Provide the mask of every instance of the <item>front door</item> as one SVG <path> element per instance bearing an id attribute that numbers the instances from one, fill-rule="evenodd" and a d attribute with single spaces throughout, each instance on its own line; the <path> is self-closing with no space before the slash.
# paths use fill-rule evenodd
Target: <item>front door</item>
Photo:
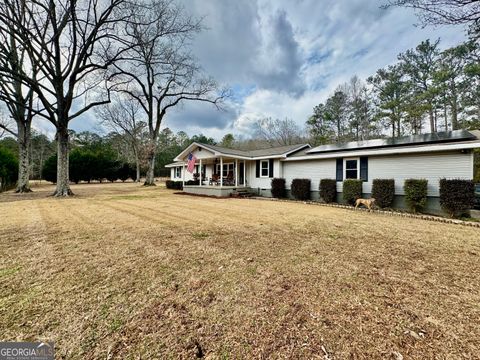
<path id="1" fill-rule="evenodd" d="M 245 167 L 245 162 L 240 162 L 239 165 L 239 171 L 238 184 L 240 185 L 244 185 L 245 183 L 244 178 L 245 180 L 245 170 L 244 165 Z"/>

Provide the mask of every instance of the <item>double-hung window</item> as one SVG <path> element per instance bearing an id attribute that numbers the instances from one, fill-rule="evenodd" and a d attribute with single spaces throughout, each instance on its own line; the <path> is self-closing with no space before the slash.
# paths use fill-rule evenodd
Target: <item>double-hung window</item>
<path id="1" fill-rule="evenodd" d="M 227 177 L 229 173 L 234 173 L 234 163 L 225 163 L 223 164 L 222 175 L 223 177 Z M 220 164 L 216 164 L 216 173 L 219 174 L 220 174 Z"/>
<path id="2" fill-rule="evenodd" d="M 345 174 L 344 178 L 347 179 L 359 179 L 359 159 L 357 158 L 346 158 L 345 161 L 344 166 L 345 170 Z"/>
<path id="3" fill-rule="evenodd" d="M 261 160 L 260 163 L 260 176 L 263 177 L 269 177 L 269 160 Z"/>
<path id="4" fill-rule="evenodd" d="M 182 167 L 175 167 L 175 177 L 177 178 L 181 178 L 181 171 Z"/>

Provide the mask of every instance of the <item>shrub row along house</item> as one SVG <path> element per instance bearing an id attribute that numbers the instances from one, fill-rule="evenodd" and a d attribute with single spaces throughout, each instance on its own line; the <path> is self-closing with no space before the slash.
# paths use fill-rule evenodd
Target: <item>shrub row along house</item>
<path id="1" fill-rule="evenodd" d="M 441 211 L 440 200 L 440 179 L 456 179 L 473 180 L 474 156 L 473 149 L 480 148 L 480 131 L 455 130 L 457 131 L 417 135 L 391 139 L 380 139 L 314 147 L 304 144 L 249 151 L 231 149 L 193 142 L 174 159 L 175 162 L 166 166 L 171 169 L 171 180 L 188 193 L 218 196 L 228 196 L 234 192 L 241 190 L 253 191 L 262 196 L 272 196 L 272 178 L 284 179 L 287 197 L 292 197 L 292 182 L 296 179 L 307 179 L 300 187 L 309 182 L 309 197 L 314 200 L 321 200 L 320 183 L 322 179 L 331 179 L 330 184 L 334 180 L 337 193 L 337 202 L 344 202 L 343 191 L 351 191 L 351 180 L 360 180 L 360 190 L 362 197 L 370 197 L 375 179 L 389 179 L 394 188 L 394 207 L 405 208 L 405 180 L 418 179 L 427 189 L 427 199 L 424 209 L 435 214 Z M 187 171 L 188 159 L 194 162 L 194 167 Z"/>

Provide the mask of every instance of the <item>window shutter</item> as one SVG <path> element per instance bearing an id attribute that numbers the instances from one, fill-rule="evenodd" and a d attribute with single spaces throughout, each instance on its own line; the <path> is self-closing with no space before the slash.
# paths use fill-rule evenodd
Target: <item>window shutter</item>
<path id="1" fill-rule="evenodd" d="M 273 178 L 274 174 L 274 159 L 269 159 L 269 177 L 272 178 Z"/>
<path id="2" fill-rule="evenodd" d="M 361 179 L 366 182 L 368 181 L 368 157 L 360 157 L 360 179 Z"/>
<path id="3" fill-rule="evenodd" d="M 336 161 L 336 181 L 339 182 L 343 181 L 343 158 L 337 158 Z"/>
<path id="4" fill-rule="evenodd" d="M 256 177 L 259 178 L 260 176 L 260 160 L 256 160 Z"/>

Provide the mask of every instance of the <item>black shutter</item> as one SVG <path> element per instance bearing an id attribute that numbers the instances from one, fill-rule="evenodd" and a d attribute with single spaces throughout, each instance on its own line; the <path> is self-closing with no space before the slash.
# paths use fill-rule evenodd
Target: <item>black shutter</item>
<path id="1" fill-rule="evenodd" d="M 260 176 L 260 160 L 256 160 L 256 177 L 259 178 Z"/>
<path id="2" fill-rule="evenodd" d="M 269 177 L 272 178 L 273 178 L 274 174 L 274 161 L 273 159 L 269 159 Z"/>
<path id="3" fill-rule="evenodd" d="M 360 179 L 364 180 L 362 181 L 368 182 L 368 157 L 360 157 Z"/>
<path id="4" fill-rule="evenodd" d="M 343 158 L 337 158 L 336 161 L 336 181 L 338 182 L 343 181 Z"/>

